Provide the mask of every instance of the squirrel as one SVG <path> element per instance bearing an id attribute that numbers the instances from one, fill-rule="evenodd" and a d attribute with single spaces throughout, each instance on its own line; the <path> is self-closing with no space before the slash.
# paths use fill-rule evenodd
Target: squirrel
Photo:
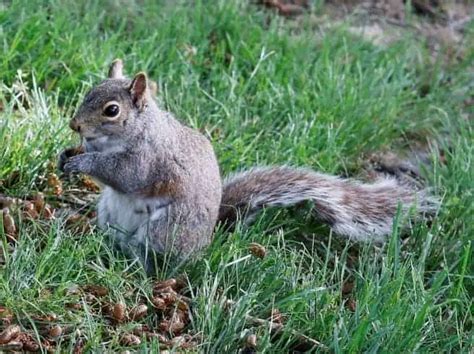
<path id="1" fill-rule="evenodd" d="M 409 211 L 414 207 L 416 216 L 433 215 L 438 207 L 437 201 L 425 190 L 412 187 L 393 178 L 386 177 L 369 184 L 315 172 L 310 169 L 284 166 L 276 167 L 259 167 L 235 174 L 222 181 L 216 156 L 209 140 L 202 134 L 182 124 L 170 113 L 159 108 L 153 96 L 153 84 L 142 71 L 129 80 L 123 75 L 123 62 L 119 58 L 110 65 L 108 78 L 89 91 L 69 124 L 71 129 L 80 134 L 82 141 L 80 146 L 62 151 L 58 165 L 65 174 L 82 173 L 89 175 L 104 185 L 96 208 L 99 228 L 108 228 L 117 244 L 123 251 L 136 257 L 146 266 L 151 251 L 160 255 L 170 250 L 180 258 L 190 256 L 205 248 L 211 241 L 216 224 L 232 225 L 239 219 L 249 221 L 262 209 L 276 206 L 285 207 L 308 201 L 314 202 L 313 212 L 318 219 L 327 224 L 337 234 L 356 240 L 382 242 L 391 234 L 393 221 L 400 209 L 402 215 L 414 215 Z"/>

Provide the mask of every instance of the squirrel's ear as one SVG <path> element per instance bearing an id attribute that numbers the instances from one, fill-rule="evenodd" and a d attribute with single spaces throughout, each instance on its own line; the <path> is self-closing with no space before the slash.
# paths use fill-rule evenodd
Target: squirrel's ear
<path id="1" fill-rule="evenodd" d="M 123 63 L 121 59 L 115 59 L 110 66 L 108 74 L 108 77 L 112 79 L 120 79 L 124 78 L 123 73 Z"/>
<path id="2" fill-rule="evenodd" d="M 131 94 L 133 102 L 139 109 L 143 109 L 145 107 L 147 98 L 147 77 L 145 73 L 141 72 L 136 75 L 133 79 L 129 90 Z"/>

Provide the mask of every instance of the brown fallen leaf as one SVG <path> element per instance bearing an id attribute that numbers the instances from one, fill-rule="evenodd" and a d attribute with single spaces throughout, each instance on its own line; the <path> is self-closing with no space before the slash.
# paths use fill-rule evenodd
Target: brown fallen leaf
<path id="1" fill-rule="evenodd" d="M 262 259 L 266 256 L 266 248 L 260 244 L 256 243 L 250 243 L 249 248 L 250 253 L 256 257 Z"/>
<path id="2" fill-rule="evenodd" d="M 3 330 L 0 334 L 0 344 L 5 344 L 11 341 L 17 337 L 20 334 L 21 330 L 19 326 L 17 325 L 9 325 L 8 327 Z"/>

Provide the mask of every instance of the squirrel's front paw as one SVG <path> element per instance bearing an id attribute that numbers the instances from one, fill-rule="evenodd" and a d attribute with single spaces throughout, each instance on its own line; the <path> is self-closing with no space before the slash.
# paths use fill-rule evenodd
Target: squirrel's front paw
<path id="1" fill-rule="evenodd" d="M 63 172 L 65 172 L 64 169 L 65 164 L 66 164 L 71 157 L 76 156 L 85 152 L 83 147 L 82 146 L 78 146 L 78 147 L 69 148 L 61 152 L 58 158 L 58 169 Z"/>
<path id="2" fill-rule="evenodd" d="M 88 174 L 90 170 L 91 161 L 90 160 L 91 156 L 88 155 L 90 154 L 83 154 L 75 156 L 74 156 L 68 159 L 65 164 L 64 164 L 62 169 L 66 174 L 77 173 L 84 173 Z"/>

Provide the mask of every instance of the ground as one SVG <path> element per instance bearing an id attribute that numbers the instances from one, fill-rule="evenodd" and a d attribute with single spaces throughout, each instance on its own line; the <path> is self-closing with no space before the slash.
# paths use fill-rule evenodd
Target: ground
<path id="1" fill-rule="evenodd" d="M 429 6 L 435 14 L 405 5 L 403 10 L 353 8 L 355 1 L 317 1 L 297 11 L 298 16 L 267 2 L 267 6 L 245 1 L 200 1 L 190 2 L 114 0 L 92 2 L 20 0 L 0 3 L 1 72 L 0 101 L 0 200 L 2 210 L 0 229 L 0 331 L 0 349 L 76 350 L 166 350 L 216 352 L 280 352 L 300 350 L 340 352 L 471 352 L 473 343 L 472 273 L 474 136 L 472 126 L 474 27 L 467 16 L 446 15 L 435 1 L 412 1 Z M 306 210 L 268 210 L 249 227 L 239 227 L 233 232 L 217 231 L 212 245 L 198 259 L 176 266 L 166 260 L 157 274 L 148 278 L 138 264 L 113 250 L 102 232 L 93 226 L 95 186 L 85 179 L 62 180 L 55 168 L 57 153 L 77 142 L 67 123 L 87 90 L 105 77 L 108 64 L 117 57 L 123 58 L 128 74 L 145 71 L 157 82 L 159 102 L 187 124 L 203 132 L 213 141 L 223 174 L 261 164 L 287 164 L 310 167 L 322 172 L 366 178 L 368 161 L 376 154 L 408 155 L 421 146 L 431 161 L 421 171 L 432 193 L 442 199 L 438 214 L 433 220 L 416 222 L 407 232 L 401 234 L 398 220 L 386 245 L 358 244 L 339 238 L 324 227 L 310 221 Z"/>

